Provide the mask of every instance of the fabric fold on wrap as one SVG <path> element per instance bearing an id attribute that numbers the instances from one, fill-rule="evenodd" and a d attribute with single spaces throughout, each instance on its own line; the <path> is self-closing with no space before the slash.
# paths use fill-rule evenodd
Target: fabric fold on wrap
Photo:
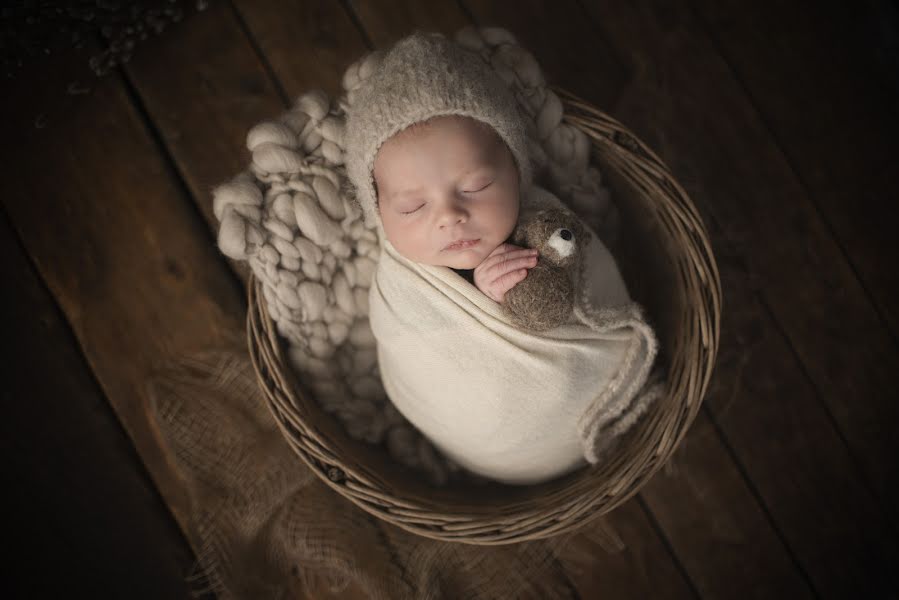
<path id="1" fill-rule="evenodd" d="M 387 394 L 400 412 L 454 462 L 479 475 L 509 484 L 531 484 L 560 476 L 579 467 L 600 462 L 615 440 L 635 422 L 662 390 L 649 375 L 659 345 L 639 305 L 632 301 L 611 253 L 586 223 L 588 237 L 575 289 L 581 291 L 569 322 L 549 331 L 533 332 L 516 328 L 500 306 L 450 268 L 416 263 L 401 256 L 387 239 L 381 236 L 382 253 L 369 292 L 370 323 L 377 342 L 379 371 Z M 549 192 L 533 184 L 522 196 L 522 215 L 550 206 L 572 212 Z"/>

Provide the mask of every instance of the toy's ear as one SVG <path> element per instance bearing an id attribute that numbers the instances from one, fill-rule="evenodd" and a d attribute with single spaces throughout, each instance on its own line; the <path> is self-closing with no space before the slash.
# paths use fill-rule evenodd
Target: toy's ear
<path id="1" fill-rule="evenodd" d="M 575 218 L 572 223 L 578 243 L 582 248 L 586 241 L 587 231 L 582 222 L 579 218 Z"/>
<path id="2" fill-rule="evenodd" d="M 527 247 L 527 232 L 529 220 L 522 221 L 520 219 L 514 230 L 512 236 L 512 243 L 517 246 Z"/>

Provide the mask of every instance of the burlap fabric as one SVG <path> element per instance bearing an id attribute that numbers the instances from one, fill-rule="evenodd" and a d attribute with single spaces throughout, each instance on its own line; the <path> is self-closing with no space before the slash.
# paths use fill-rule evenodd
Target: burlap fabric
<path id="1" fill-rule="evenodd" d="M 191 581 L 197 591 L 211 590 L 221 599 L 316 598 L 353 598 L 351 590 L 364 590 L 373 599 L 489 599 L 528 598 L 551 600 L 579 597 L 570 580 L 579 572 L 591 568 L 606 555 L 623 550 L 622 541 L 601 517 L 576 533 L 508 546 L 476 546 L 438 541 L 417 536 L 369 515 L 319 481 L 295 455 L 279 432 L 260 391 L 243 340 L 238 339 L 228 346 L 181 358 L 159 368 L 148 384 L 152 413 L 162 440 L 183 478 L 191 503 L 190 534 L 199 558 Z"/>

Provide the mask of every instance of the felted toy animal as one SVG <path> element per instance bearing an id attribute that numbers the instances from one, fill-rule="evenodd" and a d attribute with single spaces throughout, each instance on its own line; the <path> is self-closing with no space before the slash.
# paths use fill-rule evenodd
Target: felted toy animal
<path id="1" fill-rule="evenodd" d="M 528 273 L 526 277 L 505 294 L 503 306 L 505 311 L 518 326 L 535 331 L 544 331 L 563 324 L 570 316 L 574 305 L 575 283 L 586 238 L 584 229 L 577 217 L 561 209 L 552 208 L 541 210 L 524 219 L 517 225 L 512 237 L 513 243 L 522 247 L 539 249 L 538 262 Z"/>

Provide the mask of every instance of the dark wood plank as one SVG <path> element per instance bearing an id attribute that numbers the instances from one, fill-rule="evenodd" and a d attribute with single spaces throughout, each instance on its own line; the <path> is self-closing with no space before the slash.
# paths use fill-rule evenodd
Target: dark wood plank
<path id="1" fill-rule="evenodd" d="M 751 489 L 722 443 L 714 425 L 706 416 L 700 415 L 671 460 L 643 489 L 641 493 L 697 588 L 702 598 L 808 598 L 815 597 L 803 574 L 796 566 L 790 553 L 771 524 L 765 510 L 755 499 Z"/>
<path id="2" fill-rule="evenodd" d="M 187 501 L 181 481 L 168 462 L 148 419 L 145 382 L 158 363 L 175 355 L 217 345 L 242 331 L 245 306 L 242 293 L 210 240 L 206 229 L 189 202 L 118 77 L 113 76 L 97 81 L 90 94 L 60 103 L 60 82 L 67 82 L 82 64 L 74 58 L 56 63 L 15 88 L 5 98 L 7 114 L 23 115 L 9 125 L 18 146 L 3 148 L 4 163 L 17 177 L 4 179 L 2 201 L 26 249 L 66 317 L 103 392 L 126 429 L 159 490 L 184 530 L 187 524 Z M 43 115 L 40 130 L 33 127 L 35 114 Z"/>
<path id="3" fill-rule="evenodd" d="M 722 336 L 731 343 L 722 344 L 718 367 L 730 376 L 716 379 L 707 399 L 715 420 L 746 469 L 796 557 L 823 597 L 840 597 L 854 589 L 874 596 L 898 585 L 892 568 L 899 560 L 899 548 L 887 517 L 861 479 L 858 469 L 828 414 L 821 410 L 816 391 L 800 367 L 783 331 L 763 323 L 770 318 L 770 310 L 744 270 L 731 268 L 722 271 L 722 283 L 732 296 L 745 298 L 746 302 L 732 302 L 722 322 Z M 722 260 L 739 264 L 740 258 L 723 241 L 717 245 Z M 782 372 L 772 372 L 770 364 L 797 365 Z"/>
<path id="4" fill-rule="evenodd" d="M 212 231 L 218 233 L 218 223 L 212 211 L 212 189 L 246 168 L 251 159 L 246 146 L 246 135 L 250 128 L 263 119 L 276 117 L 285 110 L 285 106 L 259 57 L 246 37 L 228 2 L 215 2 L 200 17 L 188 20 L 168 32 L 166 36 L 145 41 L 143 51 L 126 66 L 126 72 L 173 162 Z M 191 61 L 184 61 L 183 56 L 191 56 Z"/>
<path id="5" fill-rule="evenodd" d="M 761 2 L 696 0 L 704 27 L 749 95 L 813 202 L 820 209 L 891 330 L 894 340 L 899 336 L 899 271 L 895 267 L 899 253 L 890 219 L 884 219 L 899 196 L 897 187 L 880 196 L 861 194 L 867 182 L 894 164 L 899 147 L 899 83 L 894 45 L 899 34 L 899 16 L 894 5 L 878 0 L 858 2 Z M 765 40 L 761 44 L 758 32 L 765 31 Z"/>
<path id="6" fill-rule="evenodd" d="M 673 13 L 645 2 L 588 3 L 588 8 L 610 43 L 632 64 L 635 74 L 614 113 L 660 152 L 690 191 L 709 223 L 721 225 L 715 250 L 730 257 L 720 264 L 726 287 L 725 315 L 718 394 L 712 389 L 707 403 L 742 468 L 818 593 L 835 597 L 882 590 L 890 584 L 885 566 L 896 563 L 895 533 L 855 464 L 855 456 L 867 457 L 884 475 L 894 469 L 895 459 L 888 433 L 874 430 L 875 423 L 894 422 L 896 410 L 886 391 L 895 387 L 895 354 L 848 266 L 737 83 L 688 13 Z M 847 382 L 823 381 L 809 364 L 813 362 L 844 374 Z M 728 351 L 727 336 L 735 341 Z"/>
<path id="7" fill-rule="evenodd" d="M 563 548 L 559 555 L 559 561 L 583 600 L 598 598 L 631 598 L 635 600 L 650 598 L 697 598 L 696 590 L 679 563 L 664 543 L 664 538 L 653 528 L 652 515 L 646 512 L 639 497 L 626 502 L 611 513 L 601 518 L 602 523 L 592 523 L 569 540 L 570 548 Z"/>
<path id="8" fill-rule="evenodd" d="M 568 0 L 554 4 L 549 11 L 545 2 L 531 0 L 512 6 L 501 2 L 459 2 L 481 27 L 499 26 L 512 31 L 521 45 L 529 50 L 538 60 L 549 83 L 559 86 L 581 97 L 589 97 L 593 103 L 599 106 L 613 105 L 627 80 L 627 71 L 625 65 L 612 47 L 608 45 L 589 22 L 583 9 L 577 2 Z"/>
<path id="9" fill-rule="evenodd" d="M 238 13 L 275 74 L 282 87 L 291 99 L 313 89 L 321 89 L 334 99 L 341 92 L 341 77 L 349 65 L 366 51 L 365 42 L 339 2 L 327 0 L 237 0 L 235 4 Z"/>
<path id="10" fill-rule="evenodd" d="M 426 3 L 401 0 L 364 0 L 352 2 L 352 10 L 373 45 L 378 48 L 386 48 L 417 28 L 424 31 L 436 31 L 451 37 L 457 31 L 472 22 L 455 1 L 447 0 Z"/>
<path id="11" fill-rule="evenodd" d="M 611 27 L 623 47 L 631 43 L 634 64 L 655 65 L 631 86 L 630 120 L 642 120 L 641 132 L 659 143 L 684 175 L 703 188 L 696 190 L 706 209 L 719 220 L 728 239 L 747 262 L 767 305 L 781 327 L 854 457 L 862 465 L 865 483 L 872 485 L 895 526 L 899 521 L 899 459 L 891 431 L 881 424 L 899 419 L 899 406 L 892 399 L 899 371 L 899 354 L 853 272 L 783 155 L 723 61 L 687 12 L 673 17 L 635 8 L 625 30 L 634 35 L 639 31 L 645 44 L 637 48 L 619 27 Z M 597 5 L 597 23 L 611 11 Z M 653 35 L 642 35 L 643 28 L 653 25 Z"/>
<path id="12" fill-rule="evenodd" d="M 0 314 L 4 333 L 2 343 L 5 360 L 3 393 L 4 417 L 0 422 L 0 447 L 4 457 L 6 504 L 11 527 L 4 539 L 13 559 L 6 569 L 5 590 L 28 590 L 28 597 L 54 597 L 80 595 L 96 597 L 191 598 L 187 580 L 195 559 L 172 516 L 158 494 L 133 447 L 95 382 L 60 311 L 32 268 L 5 216 L 0 214 L 0 270 L 7 289 Z"/>

